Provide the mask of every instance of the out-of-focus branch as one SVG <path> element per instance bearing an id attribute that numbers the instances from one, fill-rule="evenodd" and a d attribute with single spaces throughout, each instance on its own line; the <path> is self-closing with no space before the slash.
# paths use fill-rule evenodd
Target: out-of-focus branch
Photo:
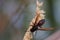
<path id="1" fill-rule="evenodd" d="M 60 40 L 60 30 L 58 31 L 57 31 L 50 36 L 45 39 L 46 40 Z"/>
<path id="2" fill-rule="evenodd" d="M 16 18 L 15 22 L 11 23 L 9 20 L 8 25 L 9 26 L 15 25 L 20 18 L 20 17 L 22 14 L 22 12 L 26 6 L 25 4 L 23 5 L 19 5 L 19 6 L 14 13 L 13 12 L 10 18 L 10 20 L 13 19 L 13 16 L 17 15 L 15 14 L 19 14 L 17 20 Z M 18 12 L 19 12 L 20 13 L 18 13 Z"/>
<path id="3" fill-rule="evenodd" d="M 29 26 L 29 27 L 24 36 L 23 40 L 31 40 L 32 38 L 32 34 L 30 30 L 32 27 L 33 26 Z"/>

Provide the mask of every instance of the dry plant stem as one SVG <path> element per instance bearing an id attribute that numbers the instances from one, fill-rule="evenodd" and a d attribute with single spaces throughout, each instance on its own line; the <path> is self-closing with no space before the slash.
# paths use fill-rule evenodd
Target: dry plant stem
<path id="1" fill-rule="evenodd" d="M 30 24 L 30 25 L 25 34 L 23 40 L 31 40 L 33 37 L 32 32 L 30 30 L 32 27 L 33 23 L 35 23 L 37 16 L 39 16 L 37 21 L 38 23 L 39 19 L 40 15 L 39 17 L 40 14 L 38 14 L 34 17 L 36 18 L 33 18 L 33 19 Z"/>
<path id="2" fill-rule="evenodd" d="M 26 33 L 25 34 L 25 35 L 23 39 L 24 40 L 31 40 L 32 38 L 32 33 L 30 31 L 31 27 L 29 27 Z"/>
<path id="3" fill-rule="evenodd" d="M 34 17 L 30 24 L 31 26 L 30 25 L 26 32 L 24 36 L 23 40 L 31 40 L 33 38 L 32 33 L 30 30 L 32 27 L 33 23 L 38 23 L 40 21 L 38 20 L 44 19 L 44 14 L 43 16 L 44 11 L 39 9 L 40 6 L 42 6 L 42 3 L 39 3 L 38 0 L 36 0 L 37 4 L 36 10 L 36 14 L 35 19 Z M 36 21 L 38 22 L 35 22 Z"/>
<path id="4" fill-rule="evenodd" d="M 35 21 L 36 17 L 36 15 L 34 19 L 33 17 L 33 19 L 30 24 L 30 25 L 25 34 L 23 40 L 31 40 L 33 37 L 32 32 L 29 30 L 32 28 L 31 24 L 32 26 Z"/>
<path id="5" fill-rule="evenodd" d="M 35 2 L 37 2 L 36 13 L 35 19 L 34 17 L 33 20 L 32 20 L 28 29 L 24 36 L 23 40 L 31 40 L 33 37 L 32 32 L 29 30 L 33 27 L 33 23 L 37 23 L 36 24 L 40 21 L 38 20 L 45 19 L 44 15 L 45 16 L 43 13 L 45 13 L 42 9 L 41 11 L 39 7 L 41 7 L 43 3 L 39 3 L 38 0 Z M 42 30 L 46 31 L 49 30 L 53 30 L 53 28 L 38 28 L 38 30 Z"/>

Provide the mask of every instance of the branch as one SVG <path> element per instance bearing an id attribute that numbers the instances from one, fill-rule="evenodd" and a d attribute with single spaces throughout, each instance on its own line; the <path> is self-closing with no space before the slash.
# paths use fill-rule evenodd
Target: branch
<path id="1" fill-rule="evenodd" d="M 44 40 L 60 40 L 60 30 L 58 30 L 51 35 Z"/>
<path id="2" fill-rule="evenodd" d="M 31 40 L 33 38 L 32 33 L 30 30 L 32 27 L 33 26 L 29 26 L 29 27 L 26 32 L 24 36 L 23 40 Z M 32 25 L 32 21 L 33 23 L 35 19 L 33 19 L 30 24 L 31 25 Z"/>

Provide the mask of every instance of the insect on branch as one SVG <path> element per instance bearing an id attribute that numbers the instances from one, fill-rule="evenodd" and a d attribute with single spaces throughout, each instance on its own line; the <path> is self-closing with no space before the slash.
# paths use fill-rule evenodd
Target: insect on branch
<path id="1" fill-rule="evenodd" d="M 42 10 L 40 10 L 40 8 L 43 4 L 44 3 L 39 3 L 38 0 L 35 2 L 37 2 L 36 6 L 37 4 L 36 11 L 36 15 L 30 23 L 29 27 L 26 32 L 24 36 L 23 40 L 31 40 L 33 38 L 33 34 L 32 36 L 33 32 L 35 32 L 37 30 L 42 30 L 46 31 L 49 30 L 53 30 L 53 28 L 43 28 L 42 26 L 45 22 L 45 17 L 43 16 L 46 16 L 42 13 L 46 13 Z"/>

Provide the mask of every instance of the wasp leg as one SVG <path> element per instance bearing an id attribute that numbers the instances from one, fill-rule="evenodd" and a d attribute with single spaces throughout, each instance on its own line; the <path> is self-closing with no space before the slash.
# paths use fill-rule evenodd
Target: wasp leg
<path id="1" fill-rule="evenodd" d="M 49 31 L 50 30 L 54 30 L 54 28 L 38 28 L 38 30 Z"/>

